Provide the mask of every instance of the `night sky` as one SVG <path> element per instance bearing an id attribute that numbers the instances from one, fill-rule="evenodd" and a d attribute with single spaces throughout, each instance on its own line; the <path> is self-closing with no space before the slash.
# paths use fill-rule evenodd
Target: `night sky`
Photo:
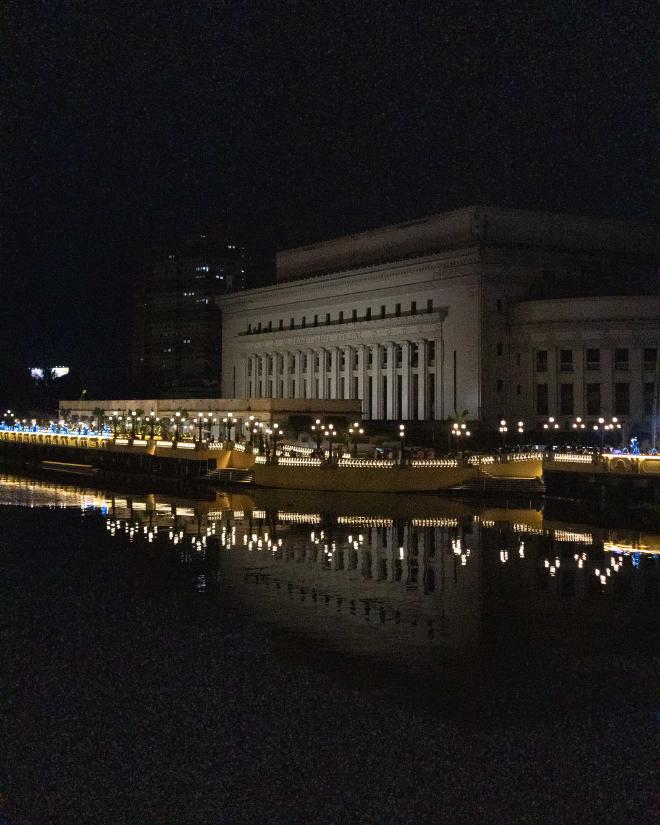
<path id="1" fill-rule="evenodd" d="M 7 66 L 0 101 L 5 145 L 2 151 L 3 354 L 17 363 L 65 363 L 87 369 L 105 362 L 129 363 L 131 287 L 138 257 L 146 248 L 188 230 L 225 226 L 256 250 L 255 283 L 268 279 L 274 249 L 475 202 L 644 218 L 653 217 L 654 5 L 648 2 L 455 2 L 216 2 L 121 0 L 106 3 L 8 0 L 2 13 Z"/>

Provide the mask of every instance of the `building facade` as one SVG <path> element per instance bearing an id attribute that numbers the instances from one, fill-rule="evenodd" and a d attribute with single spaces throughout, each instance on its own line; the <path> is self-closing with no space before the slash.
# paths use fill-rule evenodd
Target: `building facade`
<path id="1" fill-rule="evenodd" d="M 220 389 L 222 334 L 222 301 L 225 296 L 246 286 L 246 251 L 239 244 L 223 236 L 201 234 L 186 238 L 169 248 L 155 252 L 142 268 L 138 281 L 134 322 L 133 361 L 134 381 L 142 391 L 161 392 L 170 391 L 217 395 Z"/>
<path id="2" fill-rule="evenodd" d="M 575 350 L 575 366 L 586 350 L 602 350 L 602 414 L 613 414 L 619 374 L 615 370 L 605 378 L 607 353 L 628 348 L 630 365 L 640 364 L 629 389 L 629 418 L 642 418 L 651 380 L 648 365 L 660 334 L 660 305 L 649 274 L 654 246 L 651 228 L 619 222 L 512 210 L 473 207 L 278 253 L 277 284 L 227 297 L 223 303 L 223 396 L 257 398 L 360 399 L 365 419 L 439 421 L 461 413 L 492 428 L 501 417 L 523 417 L 530 428 L 543 416 L 569 409 L 567 381 L 542 381 L 532 364 L 537 352 Z M 573 415 L 579 415 L 587 396 L 586 381 L 573 391 Z M 638 280 L 649 295 L 625 295 L 608 303 L 599 293 L 636 290 Z M 560 306 L 556 298 L 583 295 Z M 542 384 L 547 382 L 547 414 L 543 402 Z M 573 383 L 584 374 L 573 372 Z"/>

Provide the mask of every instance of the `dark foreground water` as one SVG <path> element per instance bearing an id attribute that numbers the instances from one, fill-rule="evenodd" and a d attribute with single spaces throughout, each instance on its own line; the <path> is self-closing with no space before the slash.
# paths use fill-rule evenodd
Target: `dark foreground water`
<path id="1" fill-rule="evenodd" d="M 0 479 L 0 559 L 3 587 L 2 781 L 6 814 L 14 825 L 289 823 L 651 823 L 654 801 L 660 528 L 652 512 L 630 518 L 623 528 L 612 514 L 557 516 L 557 509 L 468 504 L 436 497 L 302 495 L 282 492 L 212 496 L 208 501 L 102 492 L 5 477 Z"/>

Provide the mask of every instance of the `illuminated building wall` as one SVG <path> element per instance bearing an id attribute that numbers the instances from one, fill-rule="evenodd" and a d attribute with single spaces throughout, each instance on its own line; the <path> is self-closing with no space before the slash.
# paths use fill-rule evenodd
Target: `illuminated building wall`
<path id="1" fill-rule="evenodd" d="M 379 420 L 442 420 L 462 410 L 490 425 L 516 410 L 531 416 L 532 380 L 529 370 L 523 380 L 513 343 L 528 334 L 515 327 L 522 319 L 519 308 L 533 298 L 553 298 L 572 293 L 615 294 L 637 288 L 636 274 L 648 272 L 653 256 L 653 233 L 650 228 L 612 221 L 509 210 L 472 207 L 278 253 L 277 284 L 223 299 L 223 397 L 361 399 L 364 417 Z M 639 345 L 648 348 L 657 331 L 657 312 L 637 317 Z"/>

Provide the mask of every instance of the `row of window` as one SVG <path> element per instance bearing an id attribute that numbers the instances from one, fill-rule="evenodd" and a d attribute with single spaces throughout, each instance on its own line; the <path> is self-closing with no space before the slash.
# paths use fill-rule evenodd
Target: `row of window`
<path id="1" fill-rule="evenodd" d="M 364 316 L 359 317 L 357 308 L 352 310 L 350 318 L 344 316 L 344 311 L 339 311 L 337 318 L 332 318 L 331 313 L 325 313 L 324 318 L 315 313 L 312 320 L 303 315 L 300 322 L 297 326 L 294 317 L 290 318 L 287 329 L 314 327 L 360 321 L 369 320 L 376 318 L 400 317 L 404 314 L 411 315 L 416 315 L 418 311 L 416 301 L 411 301 L 408 313 L 402 312 L 402 305 L 397 303 L 393 312 L 388 315 L 386 305 L 381 305 L 379 315 L 372 315 L 372 308 L 367 306 Z M 247 334 L 257 334 L 263 332 L 270 332 L 276 329 L 280 331 L 285 329 L 284 319 L 279 319 L 278 327 L 274 328 L 272 320 L 262 326 L 261 321 L 253 328 L 252 324 L 248 323 Z M 434 308 L 432 299 L 427 299 L 426 313 L 432 313 Z"/>
<path id="2" fill-rule="evenodd" d="M 587 348 L 585 352 L 585 367 L 587 371 L 597 371 L 601 369 L 601 350 L 597 348 Z M 628 348 L 614 348 L 614 369 L 620 371 L 628 371 L 630 363 L 630 352 Z M 570 349 L 559 349 L 559 372 L 572 372 L 574 367 L 574 351 Z M 643 348 L 643 369 L 648 370 L 656 369 L 657 348 Z M 544 372 L 548 371 L 548 350 L 536 350 L 536 372 Z M 502 355 L 502 345 L 498 344 L 497 354 Z"/>
<path id="3" fill-rule="evenodd" d="M 585 384 L 585 415 L 598 415 L 602 414 L 601 383 L 589 383 Z M 614 382 L 614 415 L 630 415 L 630 384 L 626 382 Z M 575 414 L 574 391 L 574 383 L 560 383 L 559 388 L 559 415 L 571 415 Z M 549 384 L 540 382 L 536 387 L 536 414 L 549 415 Z M 650 416 L 653 410 L 655 387 L 654 382 L 644 382 L 643 387 L 643 412 L 645 416 Z"/>
<path id="4" fill-rule="evenodd" d="M 271 371 L 274 358 L 282 358 L 282 362 L 278 362 L 278 368 L 281 363 L 286 371 L 293 369 L 294 363 L 294 356 L 273 356 L 267 355 L 264 363 L 261 359 L 257 360 L 258 370 L 262 369 L 260 364 L 265 363 L 267 372 Z M 419 366 L 419 351 L 417 343 L 410 343 L 410 367 L 415 368 Z M 396 367 L 403 367 L 403 346 L 395 344 L 393 352 Z M 427 344 L 427 363 L 432 366 L 435 362 L 435 343 L 430 340 Z M 380 367 L 385 369 L 388 365 L 388 349 L 382 348 L 380 355 Z M 321 353 L 312 353 L 312 369 L 319 370 L 321 366 Z M 355 370 L 358 366 L 358 350 L 352 350 L 350 357 L 350 364 Z M 374 366 L 374 353 L 370 347 L 367 352 L 367 365 L 369 369 Z M 307 370 L 309 362 L 307 353 L 301 353 L 301 370 Z M 346 352 L 342 349 L 339 354 L 340 369 L 344 369 L 346 365 Z M 325 368 L 329 370 L 331 366 L 331 353 L 327 351 L 322 355 L 325 359 Z M 252 362 L 248 359 L 248 375 L 252 375 Z"/>

